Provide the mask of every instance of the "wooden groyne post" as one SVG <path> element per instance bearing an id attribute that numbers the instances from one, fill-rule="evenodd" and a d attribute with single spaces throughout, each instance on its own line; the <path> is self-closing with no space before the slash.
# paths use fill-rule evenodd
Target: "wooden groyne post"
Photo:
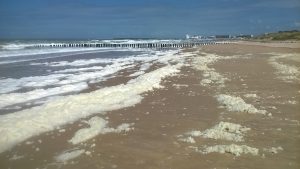
<path id="1" fill-rule="evenodd" d="M 45 44 L 41 44 L 34 46 L 40 48 L 44 47 L 57 48 L 105 48 L 190 48 L 198 46 L 209 45 L 228 44 L 231 42 L 186 42 L 184 43 L 129 43 L 131 44 L 127 43 L 59 43 Z"/>

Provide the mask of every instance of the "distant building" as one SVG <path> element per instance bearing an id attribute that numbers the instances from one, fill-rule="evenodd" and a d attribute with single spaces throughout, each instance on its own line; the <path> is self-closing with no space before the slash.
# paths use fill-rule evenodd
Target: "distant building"
<path id="1" fill-rule="evenodd" d="M 208 36 L 207 39 L 216 39 L 216 36 L 212 35 L 213 36 Z"/>
<path id="2" fill-rule="evenodd" d="M 236 38 L 240 39 L 244 39 L 253 38 L 255 36 L 253 35 L 246 35 L 240 34 L 242 35 L 237 35 Z"/>
<path id="3" fill-rule="evenodd" d="M 186 35 L 186 39 L 190 39 L 190 37 L 187 33 Z"/>
<path id="4" fill-rule="evenodd" d="M 215 38 L 218 39 L 229 39 L 230 37 L 230 35 L 216 35 Z"/>
<path id="5" fill-rule="evenodd" d="M 202 39 L 202 36 L 196 35 L 191 36 L 187 34 L 186 35 L 186 39 L 197 40 Z"/>

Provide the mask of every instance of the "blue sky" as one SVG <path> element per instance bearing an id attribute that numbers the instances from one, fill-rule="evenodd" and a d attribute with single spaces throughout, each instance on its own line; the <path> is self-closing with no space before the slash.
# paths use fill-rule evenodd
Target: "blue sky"
<path id="1" fill-rule="evenodd" d="M 212 35 L 217 34 L 257 34 L 281 30 L 300 29 L 300 0 L 0 0 L 0 38 L 63 38 L 99 38 L 134 37 L 138 38 L 143 37 L 149 38 L 153 37 L 164 38 L 182 37 L 186 34 Z"/>

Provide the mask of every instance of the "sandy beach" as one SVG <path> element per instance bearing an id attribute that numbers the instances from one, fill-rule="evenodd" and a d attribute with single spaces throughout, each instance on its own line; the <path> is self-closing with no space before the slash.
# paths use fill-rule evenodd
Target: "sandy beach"
<path id="1" fill-rule="evenodd" d="M 238 42 L 229 44 L 209 45 L 196 48 L 185 49 L 181 51 L 183 57 L 181 61 L 169 61 L 170 66 L 180 65 L 179 71 L 164 77 L 160 83 L 160 87 L 142 93 L 140 102 L 128 107 L 105 112 L 98 115 L 94 114 L 75 122 L 30 138 L 18 144 L 11 149 L 0 154 L 0 169 L 54 169 L 58 168 L 65 169 L 107 169 L 111 168 L 130 169 L 193 169 L 197 168 L 228 169 L 261 169 L 265 168 L 280 169 L 285 168 L 296 169 L 300 167 L 300 47 L 293 44 L 276 45 L 245 42 Z M 79 129 L 91 128 L 92 124 L 89 120 L 96 116 L 108 120 L 110 129 L 91 138 L 77 143 L 70 141 Z M 118 72 L 114 77 L 101 82 L 101 86 L 114 86 L 126 83 L 133 78 L 128 76 L 140 68 L 132 67 Z M 146 74 L 164 67 L 166 65 L 153 62 Z M 96 90 L 92 84 L 82 93 L 89 93 Z M 124 129 L 120 124 L 128 124 Z"/>

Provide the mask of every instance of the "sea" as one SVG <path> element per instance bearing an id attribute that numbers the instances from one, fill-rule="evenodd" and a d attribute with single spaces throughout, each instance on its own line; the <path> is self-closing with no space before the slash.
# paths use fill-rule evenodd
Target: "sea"
<path id="1" fill-rule="evenodd" d="M 50 41 L 34 40 L 19 40 L 15 41 L 2 41 L 0 44 L 0 114 L 12 113 L 19 110 L 37 105 L 41 105 L 48 100 L 64 95 L 75 94 L 88 88 L 91 84 L 100 82 L 111 77 L 119 71 L 134 65 L 134 62 L 143 61 L 149 62 L 165 52 L 171 51 L 169 49 L 162 50 L 148 49 L 124 48 L 95 48 L 91 47 L 87 48 L 79 47 L 65 48 L 35 47 L 39 45 L 63 44 L 76 43 L 134 43 L 167 42 L 172 40 L 107 40 L 77 41 L 62 41 L 54 40 Z M 136 75 L 141 74 L 140 70 Z"/>
<path id="2" fill-rule="evenodd" d="M 138 103 L 142 100 L 141 93 L 151 90 L 154 87 L 159 87 L 159 83 L 162 78 L 178 71 L 177 67 L 171 66 L 169 63 L 180 50 L 176 49 L 123 48 L 113 48 L 73 47 L 67 48 L 35 47 L 39 45 L 49 46 L 53 44 L 86 43 L 153 43 L 181 41 L 179 40 L 157 40 L 153 39 L 143 40 L 137 40 L 124 39 L 120 40 L 90 40 L 70 41 L 66 40 L 62 41 L 56 40 L 49 41 L 43 40 L 22 40 L 0 41 L 0 132 L 3 138 L 0 138 L 0 153 L 5 151 L 33 136 L 56 129 L 61 126 L 95 114 L 130 106 Z M 119 78 L 127 78 L 127 80 L 112 84 L 105 83 L 106 80 Z M 151 67 L 154 65 L 161 65 L 155 68 Z M 176 59 L 181 58 L 176 55 Z M 123 70 L 127 70 L 125 75 Z"/>

